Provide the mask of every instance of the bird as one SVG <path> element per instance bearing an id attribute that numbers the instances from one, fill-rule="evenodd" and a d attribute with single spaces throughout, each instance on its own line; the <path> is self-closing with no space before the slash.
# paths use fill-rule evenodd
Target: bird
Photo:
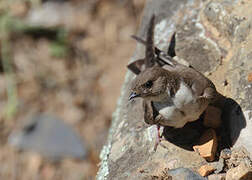
<path id="1" fill-rule="evenodd" d="M 206 77 L 201 73 L 191 66 L 186 66 L 175 61 L 173 57 L 176 56 L 175 49 L 175 34 L 174 34 L 167 54 L 155 47 L 153 37 L 154 37 L 155 15 L 153 15 L 150 20 L 147 31 L 147 41 L 143 40 L 136 36 L 132 37 L 146 46 L 145 54 L 145 58 L 136 61 L 128 65 L 128 68 L 137 75 L 131 85 L 129 99 L 130 100 L 137 98 L 143 98 L 144 120 L 147 124 L 153 125 L 157 125 L 158 134 L 154 149 L 156 151 L 158 145 L 161 140 L 160 131 L 160 126 L 167 126 L 175 128 L 182 128 L 186 123 L 198 120 L 200 116 L 206 109 L 209 104 L 214 101 L 218 93 L 215 86 L 211 80 Z"/>

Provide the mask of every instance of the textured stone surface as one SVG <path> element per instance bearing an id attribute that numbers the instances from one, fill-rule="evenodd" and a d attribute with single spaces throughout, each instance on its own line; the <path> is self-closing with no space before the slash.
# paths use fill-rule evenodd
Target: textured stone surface
<path id="1" fill-rule="evenodd" d="M 189 1 L 183 0 L 174 1 L 170 0 L 163 0 L 155 1 L 147 0 L 146 6 L 138 35 L 144 38 L 146 31 L 146 27 L 152 14 L 155 13 L 157 17 L 154 40 L 156 45 L 163 50 L 167 48 L 172 35 L 176 30 L 176 48 L 177 56 L 189 62 L 194 68 L 208 76 L 215 84 L 219 92 L 228 97 L 216 102 L 216 106 L 222 109 L 221 119 L 222 123 L 217 133 L 220 137 L 219 151 L 223 148 L 229 147 L 230 144 L 235 146 L 244 145 L 252 153 L 252 106 L 251 102 L 252 96 L 252 84 L 248 80 L 249 73 L 252 73 L 252 37 L 251 26 L 252 2 L 248 0 L 238 1 L 216 0 L 205 0 L 207 1 L 193 0 Z M 207 162 L 196 153 L 190 151 L 192 147 L 205 130 L 200 119 L 196 124 L 188 123 L 185 128 L 175 130 L 167 127 L 164 128 L 164 136 L 169 141 L 162 141 L 163 146 L 158 146 L 157 152 L 153 153 L 153 147 L 156 134 L 156 128 L 143 123 L 142 101 L 140 99 L 130 102 L 128 100 L 130 83 L 134 77 L 133 73 L 128 72 L 126 76 L 120 99 L 119 99 L 117 108 L 113 116 L 113 122 L 110 131 L 108 142 L 104 147 L 101 153 L 101 166 L 96 179 L 143 179 L 147 176 L 154 175 L 166 168 L 176 168 L 181 167 L 190 168 L 195 170 Z M 131 61 L 133 61 L 144 56 L 144 46 L 138 44 L 134 55 Z M 185 144 L 190 144 L 189 148 L 182 147 Z"/>
<path id="2" fill-rule="evenodd" d="M 247 164 L 251 164 L 251 168 L 252 166 L 252 162 L 250 157 L 250 153 L 243 147 L 240 147 L 232 149 L 232 152 L 230 158 L 226 160 L 226 163 L 229 169 L 230 168 L 237 167 L 239 165 L 244 162 Z"/>
<path id="3" fill-rule="evenodd" d="M 224 165 L 224 159 L 221 158 L 217 161 L 209 163 L 212 167 L 214 167 L 215 170 L 214 173 L 217 174 L 223 171 L 225 163 Z"/>
<path id="4" fill-rule="evenodd" d="M 223 174 L 213 174 L 208 176 L 208 180 L 225 180 L 226 174 L 222 173 Z"/>
<path id="5" fill-rule="evenodd" d="M 209 1 L 209 3 L 207 3 L 204 9 L 204 13 L 210 23 L 212 23 L 214 27 L 216 27 L 220 34 L 224 35 L 224 36 L 232 38 L 234 34 L 235 30 L 238 25 L 240 21 L 236 18 L 230 13 L 232 6 L 233 5 L 231 1 Z"/>
<path id="6" fill-rule="evenodd" d="M 229 159 L 231 156 L 231 150 L 227 148 L 225 149 L 223 149 L 220 154 L 220 158 L 227 159 Z"/>
<path id="7" fill-rule="evenodd" d="M 226 175 L 226 180 L 251 180 L 252 178 L 252 169 L 251 165 L 248 165 L 244 163 L 241 163 L 240 165 L 236 167 L 229 170 Z"/>
<path id="8" fill-rule="evenodd" d="M 199 174 L 194 172 L 187 168 L 179 168 L 171 170 L 170 171 L 169 169 L 168 174 L 172 176 L 172 180 L 206 180 L 206 178 L 201 177 Z"/>
<path id="9" fill-rule="evenodd" d="M 207 164 L 202 166 L 198 169 L 198 173 L 202 176 L 204 177 L 209 175 L 210 174 L 214 172 L 215 168 L 213 166 L 209 165 L 207 165 Z"/>
<path id="10" fill-rule="evenodd" d="M 184 23 L 185 24 L 181 23 L 178 25 L 177 32 L 177 37 L 176 52 L 178 56 L 184 59 L 189 62 L 192 66 L 198 70 L 203 73 L 210 72 L 214 71 L 217 66 L 220 62 L 221 58 L 221 52 L 219 48 L 218 48 L 208 40 L 204 33 L 204 29 L 202 25 L 199 21 L 197 21 L 197 15 L 190 17 L 191 19 Z M 195 10 L 195 14 L 197 12 L 196 8 Z"/>
<path id="11" fill-rule="evenodd" d="M 252 94 L 252 84 L 247 81 L 247 77 L 248 73 L 252 71 L 252 52 L 250 48 L 252 47 L 252 33 L 251 36 L 251 40 L 246 44 L 242 47 L 237 50 L 237 52 L 230 61 L 229 68 L 233 71 L 227 72 L 229 78 L 229 82 L 233 85 L 231 87 L 231 91 L 233 95 L 235 100 L 239 103 L 242 109 L 238 107 L 231 112 L 233 116 L 230 116 L 231 122 L 229 125 L 232 126 L 229 128 L 235 128 L 233 132 L 231 132 L 231 136 L 236 136 L 236 132 L 235 129 L 240 126 L 247 126 L 241 132 L 240 136 L 232 143 L 238 145 L 236 146 L 245 145 L 251 153 L 252 151 L 252 141 L 250 140 L 252 137 L 252 106 L 251 102 Z M 244 119 L 241 125 L 237 119 L 242 116 L 243 113 Z"/>

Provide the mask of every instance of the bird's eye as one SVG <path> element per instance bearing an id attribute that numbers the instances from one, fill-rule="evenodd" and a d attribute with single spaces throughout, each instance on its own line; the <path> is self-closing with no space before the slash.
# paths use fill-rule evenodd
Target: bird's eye
<path id="1" fill-rule="evenodd" d="M 147 88 L 151 88 L 153 84 L 153 82 L 151 81 L 147 81 L 144 86 Z"/>

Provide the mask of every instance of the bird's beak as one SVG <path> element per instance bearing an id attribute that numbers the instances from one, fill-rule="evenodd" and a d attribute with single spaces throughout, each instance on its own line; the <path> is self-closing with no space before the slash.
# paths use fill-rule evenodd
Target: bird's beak
<path id="1" fill-rule="evenodd" d="M 132 92 L 129 97 L 129 100 L 131 100 L 135 98 L 140 96 L 141 95 L 134 92 Z"/>

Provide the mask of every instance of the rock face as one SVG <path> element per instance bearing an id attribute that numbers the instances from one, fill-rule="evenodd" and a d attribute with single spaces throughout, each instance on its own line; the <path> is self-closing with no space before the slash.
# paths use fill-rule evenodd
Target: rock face
<path id="1" fill-rule="evenodd" d="M 153 12 L 156 16 L 155 36 L 154 39 L 156 46 L 163 50 L 167 49 L 172 34 L 176 31 L 176 50 L 177 56 L 184 59 L 190 63 L 194 68 L 208 76 L 215 84 L 219 92 L 223 95 L 229 97 L 218 104 L 222 109 L 222 127 L 219 134 L 230 140 L 230 144 L 235 146 L 244 145 L 251 154 L 252 150 L 252 107 L 250 101 L 252 97 L 252 85 L 248 75 L 252 72 L 252 53 L 251 49 L 252 45 L 251 18 L 250 18 L 252 2 L 247 0 L 239 1 L 213 0 L 204 1 L 196 0 L 187 1 L 183 0 L 171 1 L 173 0 L 164 0 L 154 1 L 148 0 L 146 6 L 138 35 L 145 39 L 146 27 Z M 144 123 L 143 118 L 142 102 L 140 98 L 130 102 L 128 100 L 130 84 L 134 77 L 133 73 L 128 72 L 126 76 L 125 81 L 116 111 L 113 115 L 113 120 L 108 139 L 108 143 L 104 147 L 101 153 L 101 166 L 96 179 L 146 179 L 147 177 L 158 176 L 167 168 L 172 169 L 181 167 L 185 168 L 189 168 L 195 171 L 200 167 L 207 162 L 196 153 L 171 141 L 162 141 L 163 146 L 158 146 L 157 152 L 153 152 L 153 148 L 156 135 L 156 130 L 154 126 L 149 126 Z M 185 137 L 191 139 L 184 132 L 190 134 L 194 137 L 199 137 L 202 132 L 198 131 L 191 131 L 192 129 L 188 130 L 178 129 L 176 137 Z M 144 56 L 144 45 L 138 45 L 131 62 Z M 169 129 L 165 128 L 164 132 L 169 131 Z M 195 126 L 189 124 L 185 126 Z"/>

